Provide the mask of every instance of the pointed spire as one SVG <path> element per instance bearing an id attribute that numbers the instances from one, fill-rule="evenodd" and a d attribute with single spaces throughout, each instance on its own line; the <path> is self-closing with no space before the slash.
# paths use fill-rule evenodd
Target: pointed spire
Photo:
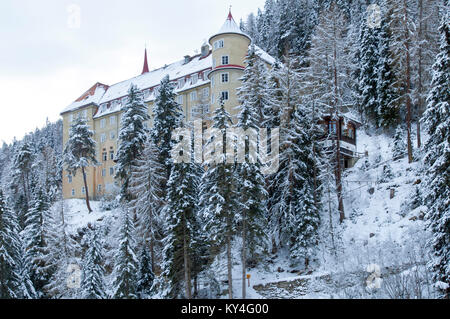
<path id="1" fill-rule="evenodd" d="M 147 57 L 147 51 L 145 47 L 144 62 L 143 69 L 141 74 L 148 73 L 149 71 Z"/>
<path id="2" fill-rule="evenodd" d="M 233 17 L 231 11 L 231 6 L 230 4 L 229 13 L 227 19 L 227 20 L 231 20 L 229 21 L 233 20 Z"/>

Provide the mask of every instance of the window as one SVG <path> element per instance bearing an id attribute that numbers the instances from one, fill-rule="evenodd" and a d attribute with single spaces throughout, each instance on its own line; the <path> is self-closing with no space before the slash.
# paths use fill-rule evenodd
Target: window
<path id="1" fill-rule="evenodd" d="M 177 100 L 178 104 L 182 105 L 183 103 L 183 96 L 181 95 L 180 94 L 177 98 Z"/>
<path id="2" fill-rule="evenodd" d="M 113 176 L 114 174 L 114 167 L 110 167 L 109 172 L 110 170 L 110 176 Z"/>
<path id="3" fill-rule="evenodd" d="M 191 77 L 191 84 L 193 85 L 197 83 L 198 79 L 198 74 L 193 74 Z"/>
<path id="4" fill-rule="evenodd" d="M 68 175 L 68 183 L 72 183 L 72 175 Z"/>
<path id="5" fill-rule="evenodd" d="M 222 56 L 222 65 L 228 65 L 229 63 L 229 57 L 227 56 Z"/>
<path id="6" fill-rule="evenodd" d="M 102 169 L 102 174 L 101 172 L 102 177 L 105 177 L 106 175 L 106 169 Z"/>
<path id="7" fill-rule="evenodd" d="M 110 125 L 114 125 L 116 122 L 116 115 L 115 117 L 114 115 L 110 117 Z"/>
<path id="8" fill-rule="evenodd" d="M 190 100 L 193 101 L 197 100 L 197 93 L 198 92 L 194 91 L 190 93 Z"/>
<path id="9" fill-rule="evenodd" d="M 101 143 L 104 143 L 106 140 L 106 135 L 107 134 L 103 133 L 101 135 Z"/>
<path id="10" fill-rule="evenodd" d="M 70 114 L 69 117 L 69 121 L 70 123 L 73 122 L 73 114 Z"/>
<path id="11" fill-rule="evenodd" d="M 87 110 L 83 110 L 82 113 L 82 117 L 85 119 L 87 119 Z"/>
<path id="12" fill-rule="evenodd" d="M 114 160 L 114 151 L 112 150 L 108 153 L 110 153 L 110 160 Z"/>
<path id="13" fill-rule="evenodd" d="M 207 87 L 205 88 L 203 88 L 202 92 L 203 98 L 207 98 L 209 95 L 209 88 Z"/>
<path id="14" fill-rule="evenodd" d="M 329 133 L 334 134 L 336 134 L 336 121 L 330 121 L 328 125 L 328 129 Z"/>
<path id="15" fill-rule="evenodd" d="M 182 88 L 184 86 L 185 82 L 184 78 L 180 79 L 178 81 L 178 88 Z"/>
<path id="16" fill-rule="evenodd" d="M 107 152 L 103 152 L 102 155 L 102 157 L 103 161 L 107 161 Z"/>
<path id="17" fill-rule="evenodd" d="M 204 104 L 203 107 L 204 107 L 203 112 L 203 114 L 209 114 L 210 112 L 210 105 L 208 104 Z"/>
<path id="18" fill-rule="evenodd" d="M 73 197 L 74 195 L 75 197 L 75 189 L 72 189 L 71 193 Z"/>
<path id="19" fill-rule="evenodd" d="M 105 128 L 106 124 L 106 120 L 105 119 L 101 119 L 100 122 L 100 128 Z"/>
<path id="20" fill-rule="evenodd" d="M 100 194 L 102 190 L 102 186 L 100 183 L 98 186 L 98 191 Z"/>
<path id="21" fill-rule="evenodd" d="M 111 131 L 110 134 L 110 139 L 113 140 L 115 139 L 116 135 L 115 131 Z"/>
<path id="22" fill-rule="evenodd" d="M 215 51 L 216 50 L 224 47 L 224 41 L 225 40 L 221 39 L 216 41 L 213 43 L 213 47 Z"/>
<path id="23" fill-rule="evenodd" d="M 85 187 L 83 186 L 81 190 L 82 194 L 85 194 Z"/>
<path id="24" fill-rule="evenodd" d="M 215 103 L 215 99 L 214 92 L 211 96 L 211 104 L 214 104 Z"/>
<path id="25" fill-rule="evenodd" d="M 213 89 L 215 85 L 215 81 L 214 74 L 211 78 L 211 86 Z"/>
<path id="26" fill-rule="evenodd" d="M 228 92 L 229 91 L 222 91 L 221 94 L 221 99 L 225 101 L 228 100 L 229 97 Z"/>
<path id="27" fill-rule="evenodd" d="M 222 73 L 221 76 L 221 82 L 223 83 L 227 83 L 229 78 L 229 73 Z"/>

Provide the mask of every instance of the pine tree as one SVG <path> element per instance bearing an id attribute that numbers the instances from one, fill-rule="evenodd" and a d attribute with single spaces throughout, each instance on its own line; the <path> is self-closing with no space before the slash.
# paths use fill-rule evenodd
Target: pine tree
<path id="1" fill-rule="evenodd" d="M 137 287 L 137 294 L 139 299 L 146 299 L 150 297 L 152 293 L 153 284 L 155 277 L 154 273 L 151 268 L 152 263 L 149 256 L 147 248 L 144 246 L 141 251 L 139 262 L 139 269 Z"/>
<path id="2" fill-rule="evenodd" d="M 381 22 L 381 26 L 379 34 L 379 38 L 378 59 L 376 68 L 378 77 L 377 78 L 377 106 L 376 115 L 378 119 L 378 125 L 387 128 L 396 124 L 399 119 L 398 96 L 396 79 L 392 68 L 393 62 L 390 49 L 391 47 L 391 36 L 388 23 L 385 16 Z"/>
<path id="3" fill-rule="evenodd" d="M 377 128 L 379 126 L 377 86 L 378 73 L 377 72 L 377 64 L 380 59 L 378 53 L 380 28 L 371 27 L 367 21 L 361 24 L 362 31 L 361 32 L 362 37 L 360 42 L 361 47 L 360 51 L 361 67 L 359 83 L 361 95 L 361 101 L 366 119 L 372 121 Z"/>
<path id="4" fill-rule="evenodd" d="M 119 241 L 119 246 L 117 249 L 115 256 L 115 264 L 113 272 L 112 298 L 119 299 L 137 299 L 137 286 L 138 260 L 135 251 L 136 247 L 134 223 L 128 211 L 125 211 L 122 217 Z"/>
<path id="5" fill-rule="evenodd" d="M 130 207 L 136 211 L 138 219 L 138 230 L 142 238 L 145 245 L 149 245 L 152 272 L 155 272 L 155 246 L 156 242 L 161 236 L 161 229 L 163 225 L 163 219 L 161 215 L 161 211 L 164 201 L 164 193 L 162 187 L 165 178 L 164 173 L 164 166 L 158 160 L 158 151 L 152 140 L 148 139 L 145 143 L 145 146 L 141 156 L 137 159 L 135 164 L 132 169 L 132 175 L 130 179 L 130 191 L 135 197 L 130 203 Z"/>
<path id="6" fill-rule="evenodd" d="M 4 199 L 2 191 L 0 189 L 0 299 L 6 299 L 19 298 L 20 296 L 19 292 L 20 278 L 20 242 L 18 236 L 18 225 L 14 215 L 8 208 Z"/>
<path id="7" fill-rule="evenodd" d="M 191 258 L 191 243 L 194 236 L 193 231 L 195 220 L 196 192 L 195 181 L 191 164 L 187 163 L 173 163 L 170 178 L 167 185 L 168 190 L 166 200 L 167 204 L 164 209 L 166 217 L 166 236 L 164 240 L 163 257 L 163 274 L 169 281 L 169 287 L 166 295 L 171 298 L 176 298 L 182 294 L 186 298 L 190 299 L 192 295 L 191 286 L 191 272 L 190 268 L 192 263 Z M 183 293 L 183 283 L 185 288 Z"/>
<path id="8" fill-rule="evenodd" d="M 426 154 L 424 158 L 425 164 L 428 168 L 427 173 L 424 201 L 428 208 L 427 217 L 429 229 L 433 232 L 432 246 L 434 255 L 431 264 L 434 274 L 434 280 L 445 298 L 450 298 L 450 256 L 450 187 L 449 169 L 450 165 L 450 59 L 450 11 L 447 4 L 439 30 L 441 34 L 440 45 L 440 50 L 433 68 L 433 77 L 429 94 L 427 99 L 428 105 L 424 115 L 425 122 L 429 136 L 428 140 L 425 146 Z"/>
<path id="9" fill-rule="evenodd" d="M 64 164 L 66 165 L 66 169 L 71 175 L 75 176 L 78 170 L 81 169 L 84 183 L 86 199 L 86 203 L 89 213 L 92 212 L 89 201 L 89 194 L 86 175 L 86 168 L 92 165 L 98 165 L 95 154 L 96 143 L 92 138 L 94 134 L 92 130 L 90 130 L 86 120 L 80 116 L 72 125 L 69 133 L 69 137 L 64 150 Z"/>
<path id="10" fill-rule="evenodd" d="M 169 177 L 172 164 L 171 154 L 171 150 L 173 146 L 172 133 L 176 128 L 180 127 L 182 116 L 181 106 L 176 101 L 176 95 L 174 91 L 174 84 L 169 81 L 169 75 L 163 78 L 160 84 L 153 110 L 153 127 L 151 130 L 151 137 L 158 150 L 159 156 L 158 161 L 165 166 L 165 179 L 167 183 Z M 161 188 L 165 189 L 164 184 Z"/>
<path id="11" fill-rule="evenodd" d="M 89 231 L 87 240 L 88 248 L 83 257 L 83 279 L 81 285 L 83 299 L 106 299 L 104 278 L 105 270 L 102 264 L 103 262 L 103 249 L 99 234 L 99 230 L 95 227 Z"/>
<path id="12" fill-rule="evenodd" d="M 20 180 L 22 184 L 23 191 L 28 203 L 30 202 L 30 195 L 29 176 L 34 158 L 34 155 L 31 148 L 30 144 L 26 141 L 24 141 L 21 146 L 14 160 L 14 165 L 15 171 L 13 176 L 18 180 Z"/>
<path id="13" fill-rule="evenodd" d="M 141 155 L 144 148 L 144 144 L 147 138 L 147 131 L 144 124 L 149 118 L 146 104 L 144 101 L 143 94 L 138 89 L 136 85 L 131 84 L 131 85 L 128 91 L 128 97 L 121 120 L 120 130 L 118 138 L 118 143 L 116 176 L 115 177 L 121 181 L 121 195 L 122 199 L 128 202 L 132 199 L 132 196 L 128 190 L 132 167 L 136 162 L 137 158 Z"/>
<path id="14" fill-rule="evenodd" d="M 45 216 L 48 215 L 49 205 L 48 199 L 41 189 L 38 189 L 34 199 L 32 201 L 31 207 L 27 213 L 26 218 L 26 224 L 23 235 L 24 237 L 26 254 L 25 255 L 26 263 L 29 267 L 28 271 L 29 276 L 38 295 L 38 297 L 43 297 L 45 293 L 44 291 L 44 287 L 48 282 L 48 275 L 45 271 L 45 263 L 43 259 L 43 250 L 46 245 L 46 235 L 44 225 Z"/>
<path id="15" fill-rule="evenodd" d="M 225 247 L 227 256 L 228 290 L 229 298 L 233 299 L 232 286 L 232 259 L 231 248 L 233 239 L 236 233 L 236 218 L 235 214 L 236 208 L 236 184 L 234 172 L 235 170 L 234 164 L 227 163 L 225 148 L 226 146 L 226 130 L 232 125 L 231 116 L 225 109 L 223 100 L 221 100 L 220 106 L 214 111 L 213 122 L 213 127 L 219 133 L 213 139 L 209 140 L 207 145 L 215 149 L 215 164 L 212 159 L 206 163 L 208 167 L 202 179 L 201 200 L 205 206 L 203 209 L 203 217 L 206 222 L 205 228 L 208 235 L 208 242 L 219 250 Z"/>
<path id="16" fill-rule="evenodd" d="M 403 157 L 405 153 L 406 146 L 404 142 L 403 131 L 400 126 L 398 126 L 395 132 L 394 138 L 393 151 L 393 160 L 397 160 Z"/>
<path id="17" fill-rule="evenodd" d="M 242 240 L 242 298 L 246 297 L 246 282 L 247 254 L 248 250 L 254 254 L 258 246 L 264 248 L 265 239 L 264 225 L 266 224 L 264 219 L 266 215 L 266 192 L 264 188 L 265 181 L 261 169 L 261 162 L 255 151 L 259 148 L 256 140 L 247 136 L 244 140 L 240 140 L 241 144 L 236 147 L 245 150 L 245 158 L 243 163 L 238 163 L 236 171 L 236 179 L 240 181 L 241 186 L 238 191 L 239 195 L 237 200 L 239 206 Z M 240 104 L 239 108 L 238 121 L 235 127 L 241 129 L 241 133 L 253 131 L 255 134 L 262 117 L 261 110 L 267 109 L 271 106 L 270 97 L 267 91 L 266 76 L 264 67 L 255 53 L 253 45 L 249 52 L 246 62 L 246 66 L 242 80 L 242 85 L 238 92 L 238 96 Z"/>
<path id="18" fill-rule="evenodd" d="M 78 265 L 79 261 L 76 257 L 79 253 L 79 244 L 68 234 L 65 216 L 64 200 L 60 200 L 49 210 L 44 215 L 44 226 L 46 238 L 46 246 L 41 250 L 42 256 L 42 260 L 45 266 L 46 272 L 49 273 L 49 279 L 46 285 L 43 287 L 47 298 L 74 298 L 79 297 L 79 289 L 67 286 L 68 275 L 67 270 L 70 265 Z M 61 192 L 58 197 L 61 197 Z"/>

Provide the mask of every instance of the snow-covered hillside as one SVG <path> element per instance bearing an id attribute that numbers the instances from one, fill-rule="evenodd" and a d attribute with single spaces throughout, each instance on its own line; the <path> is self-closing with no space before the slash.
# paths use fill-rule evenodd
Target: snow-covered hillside
<path id="1" fill-rule="evenodd" d="M 317 249 L 316 258 L 309 269 L 303 270 L 302 266 L 292 265 L 285 250 L 269 256 L 255 267 L 249 269 L 250 285 L 247 289 L 247 298 L 303 298 L 414 297 L 434 297 L 428 272 L 424 267 L 428 259 L 426 246 L 429 236 L 425 228 L 424 214 L 426 207 L 415 205 L 416 186 L 420 183 L 420 162 L 408 164 L 407 159 L 392 160 L 392 139 L 384 135 L 366 135 L 362 130 L 358 137 L 358 152 L 368 152 L 368 157 L 361 158 L 354 167 L 345 171 L 344 178 L 344 199 L 346 218 L 341 225 L 338 221 L 338 216 L 333 216 L 333 243 L 330 228 L 329 214 L 325 206 L 322 215 L 321 240 Z M 116 241 L 119 224 L 120 208 L 109 211 L 102 210 L 100 202 L 92 202 L 93 213 L 88 214 L 84 200 L 75 199 L 64 201 L 69 232 L 75 236 L 90 224 L 95 224 L 104 228 L 104 243 L 111 248 L 117 245 Z M 200 293 L 205 297 L 213 297 L 216 293 L 227 299 L 226 268 L 226 258 L 222 255 L 199 280 Z M 233 251 L 233 290 L 236 297 L 241 297 L 241 283 L 242 273 L 240 260 L 239 239 L 236 240 Z M 371 263 L 380 267 L 381 288 L 368 289 L 366 281 L 371 273 L 366 270 Z M 114 262 L 111 254 L 107 254 L 107 263 L 111 268 Z M 386 168 L 390 167 L 390 174 Z"/>

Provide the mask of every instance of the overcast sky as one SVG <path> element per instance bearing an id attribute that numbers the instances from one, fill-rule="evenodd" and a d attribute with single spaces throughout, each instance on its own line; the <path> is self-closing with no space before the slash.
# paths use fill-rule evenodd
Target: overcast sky
<path id="1" fill-rule="evenodd" d="M 44 125 L 47 117 L 50 121 L 58 120 L 60 111 L 97 82 L 110 85 L 140 74 L 143 63 L 144 46 L 147 45 L 150 70 L 182 59 L 185 54 L 193 55 L 199 50 L 203 41 L 219 30 L 226 18 L 230 4 L 237 24 L 241 18 L 245 20 L 248 14 L 264 6 L 264 0 L 126 0 L 119 1 L 105 0 L 86 1 L 42 0 L 0 0 L 0 141 L 11 142 L 14 136 L 19 140 L 26 133 Z"/>

